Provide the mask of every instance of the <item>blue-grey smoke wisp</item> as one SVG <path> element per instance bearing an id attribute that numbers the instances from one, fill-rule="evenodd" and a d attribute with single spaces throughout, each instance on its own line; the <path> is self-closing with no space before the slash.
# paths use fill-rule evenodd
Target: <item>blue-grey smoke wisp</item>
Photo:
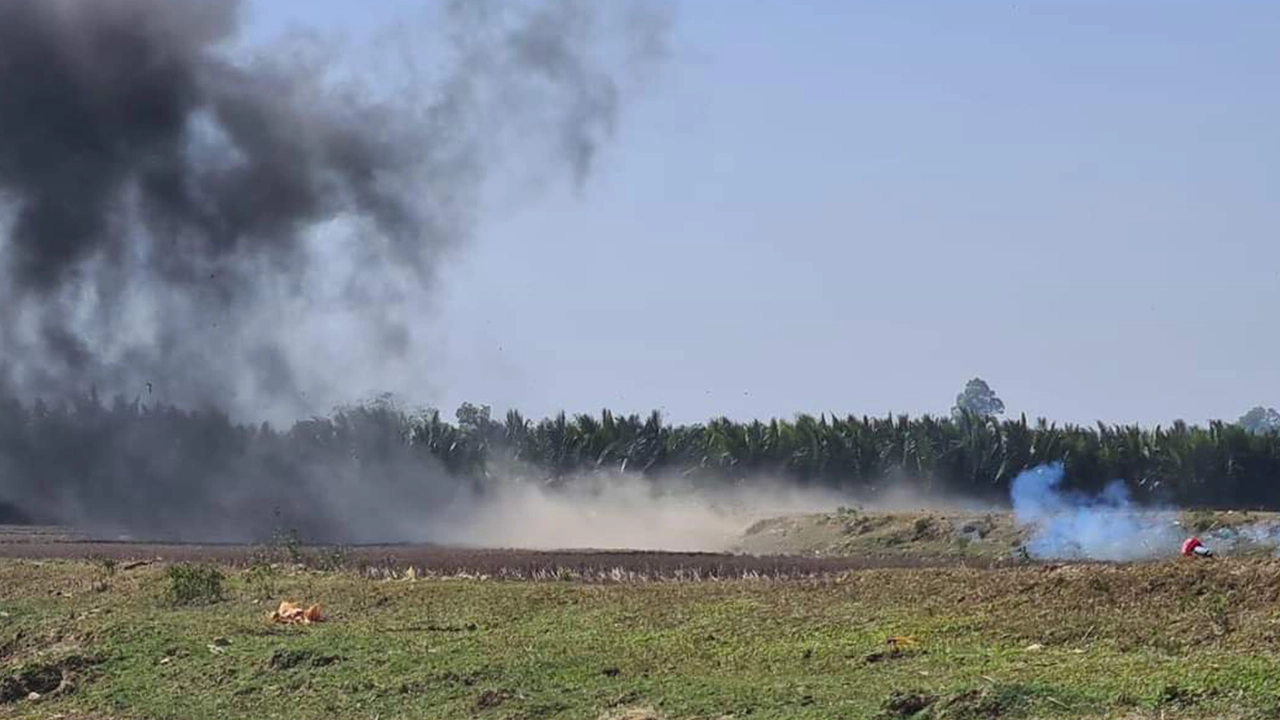
<path id="1" fill-rule="evenodd" d="M 1093 496 L 1063 488 L 1064 467 L 1060 462 L 1038 466 L 1022 472 L 1011 484 L 1011 497 L 1015 522 L 1031 529 L 1032 534 L 1026 545 L 1027 552 L 1034 557 L 1046 559 L 1085 559 L 1115 561 L 1137 560 L 1172 554 L 1177 551 L 1181 536 L 1166 514 L 1135 504 L 1123 480 L 1116 480 L 1107 485 L 1100 494 Z"/>

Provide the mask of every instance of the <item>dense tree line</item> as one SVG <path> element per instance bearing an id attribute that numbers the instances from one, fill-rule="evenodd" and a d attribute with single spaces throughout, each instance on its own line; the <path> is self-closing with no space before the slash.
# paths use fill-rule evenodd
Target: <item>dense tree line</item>
<path id="1" fill-rule="evenodd" d="M 0 515 L 33 519 L 118 508 L 112 516 L 151 526 L 197 523 L 212 506 L 243 516 L 262 516 L 264 506 L 299 510 L 320 525 L 345 509 L 321 501 L 345 493 L 356 499 L 388 487 L 419 502 L 443 502 L 458 492 L 480 493 L 517 475 L 555 487 L 584 473 L 623 471 L 662 483 L 677 480 L 696 484 L 751 483 L 782 478 L 802 486 L 869 492 L 910 482 L 922 490 L 1003 502 L 1017 473 L 1044 462 L 1064 461 L 1070 488 L 1094 493 L 1113 479 L 1125 479 L 1138 499 L 1192 506 L 1280 507 L 1280 433 L 1216 421 L 1206 427 L 1063 426 L 1022 418 L 1005 420 L 958 406 L 948 417 L 810 416 L 741 423 L 722 418 L 699 424 L 672 425 L 658 415 L 559 415 L 533 422 L 513 410 L 499 421 L 484 407 L 464 405 L 450 421 L 437 412 L 407 412 L 384 400 L 349 408 L 284 429 L 239 424 L 217 411 L 193 411 L 91 395 L 68 402 L 25 404 L 12 399 L 0 400 Z"/>
<path id="2" fill-rule="evenodd" d="M 1201 428 L 1179 422 L 1166 427 L 1054 425 L 1046 421 L 1008 420 L 961 410 L 948 417 L 840 417 L 801 415 L 792 420 L 740 423 L 721 418 L 703 424 L 676 426 L 664 423 L 659 415 L 618 417 L 605 410 L 601 415 L 556 416 L 533 424 L 512 411 L 503 423 L 490 422 L 483 411 L 464 407 L 466 435 L 483 438 L 483 447 L 507 450 L 555 478 L 598 468 L 633 470 L 659 478 L 675 474 L 710 480 L 746 480 L 780 476 L 800 484 L 847 489 L 881 489 L 894 482 L 911 482 L 921 489 L 997 501 L 1007 498 L 1010 483 L 1021 471 L 1046 462 L 1063 461 L 1068 487 L 1086 493 L 1097 492 L 1114 479 L 1124 479 L 1139 499 L 1185 505 L 1280 506 L 1280 436 L 1276 432 L 1256 433 L 1234 424 L 1216 422 Z"/>

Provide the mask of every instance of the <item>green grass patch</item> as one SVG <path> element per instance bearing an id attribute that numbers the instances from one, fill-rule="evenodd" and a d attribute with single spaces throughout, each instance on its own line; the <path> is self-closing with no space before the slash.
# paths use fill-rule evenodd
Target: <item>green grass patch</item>
<path id="1" fill-rule="evenodd" d="M 107 594 L 93 589 L 101 574 L 93 563 L 0 561 L 0 689 L 0 717 L 179 718 L 542 718 L 640 720 L 644 718 L 1154 718 L 1272 718 L 1280 692 L 1280 631 L 1273 599 L 1280 588 L 1280 566 L 1269 562 L 1155 564 L 1150 566 L 867 571 L 829 580 L 617 583 L 484 581 L 475 579 L 373 580 L 350 573 L 279 569 L 219 571 L 220 602 L 206 603 L 211 576 L 156 566 L 117 571 Z M 328 621 L 303 628 L 271 624 L 268 613 L 285 600 L 323 604 Z M 169 602 L 176 576 L 180 587 L 200 588 L 190 605 Z"/>
<path id="2" fill-rule="evenodd" d="M 167 569 L 168 586 L 166 596 L 170 602 L 176 605 L 205 604 L 215 603 L 223 599 L 223 586 L 224 574 L 219 568 L 206 565 L 179 564 L 171 566 Z"/>

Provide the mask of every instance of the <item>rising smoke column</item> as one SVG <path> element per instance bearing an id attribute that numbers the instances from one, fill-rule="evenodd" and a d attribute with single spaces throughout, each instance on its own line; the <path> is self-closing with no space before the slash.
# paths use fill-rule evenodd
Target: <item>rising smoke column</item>
<path id="1" fill-rule="evenodd" d="M 241 3 L 227 0 L 16 0 L 0 4 L 0 383 L 27 397 L 78 394 L 91 387 L 185 405 L 216 405 L 258 420 L 267 412 L 282 420 L 326 410 L 363 389 L 348 387 L 363 379 L 383 381 L 414 372 L 431 343 L 417 332 L 442 258 L 470 234 L 484 181 L 505 154 L 536 151 L 581 182 L 617 122 L 622 74 L 661 53 L 663 25 L 638 5 L 609 4 L 629 12 L 626 24 L 608 24 L 609 10 L 590 2 L 451 2 L 438 6 L 437 33 L 408 43 L 436 42 L 433 68 L 401 87 L 340 77 L 325 45 L 239 49 Z M 621 48 L 617 62 L 600 49 Z"/>
<path id="2" fill-rule="evenodd" d="M 1176 553 L 1181 539 L 1171 522 L 1168 514 L 1142 508 L 1134 503 L 1123 480 L 1112 481 L 1098 496 L 1090 496 L 1061 488 L 1065 468 L 1060 462 L 1035 467 L 1019 474 L 1011 485 L 1011 497 L 1015 521 L 1020 525 L 1032 527 L 1034 533 L 1027 545 L 1028 552 L 1035 557 L 1050 559 L 1086 559 L 1116 561 L 1137 560 Z"/>
<path id="3" fill-rule="evenodd" d="M 300 423 L 279 440 L 260 440 L 251 424 L 267 418 L 282 426 L 376 391 L 420 391 L 429 380 L 434 339 L 422 330 L 442 263 L 469 239 L 483 211 L 486 183 L 522 160 L 538 166 L 537 180 L 584 181 L 617 123 L 628 83 L 664 55 L 667 15 L 651 0 L 447 0 L 429 5 L 430 26 L 403 24 L 373 56 L 338 54 L 338 44 L 303 36 L 261 48 L 248 45 L 241 28 L 244 5 L 234 0 L 6 0 L 0 3 L 0 513 L 148 537 L 235 540 L 261 536 L 276 509 L 311 538 L 350 541 L 423 539 L 460 484 L 403 443 L 404 423 L 385 414 L 349 415 L 336 425 Z M 152 408 L 118 413 L 79 401 L 92 389 Z M 72 401 L 70 411 L 46 414 L 38 400 Z"/>

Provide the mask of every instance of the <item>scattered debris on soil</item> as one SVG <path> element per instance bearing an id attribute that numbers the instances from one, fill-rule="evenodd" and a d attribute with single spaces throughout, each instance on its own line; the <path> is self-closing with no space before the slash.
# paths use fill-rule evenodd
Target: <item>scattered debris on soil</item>
<path id="1" fill-rule="evenodd" d="M 1163 687 L 1157 699 L 1157 703 L 1162 707 L 1177 708 L 1191 708 L 1206 698 L 1203 692 L 1187 689 L 1177 685 L 1170 684 Z"/>
<path id="2" fill-rule="evenodd" d="M 896 718 L 909 718 L 934 705 L 939 700 L 936 695 L 919 692 L 911 692 L 895 691 L 885 702 L 880 716 L 887 719 Z"/>
<path id="3" fill-rule="evenodd" d="M 986 688 L 971 690 L 944 698 L 921 691 L 896 691 L 887 698 L 878 717 L 884 720 L 923 717 L 939 720 L 984 720 L 1001 718 L 1012 708 L 1000 692 Z"/>
<path id="4" fill-rule="evenodd" d="M 986 689 L 970 691 L 953 696 L 942 704 L 940 718 L 998 718 L 1005 714 L 1007 709 L 1006 704 L 1001 698 L 999 694 Z"/>
<path id="5" fill-rule="evenodd" d="M 894 635 L 886 639 L 887 650 L 873 652 L 867 655 L 864 659 L 866 663 L 871 664 L 886 660 L 895 659 L 909 655 L 918 654 L 917 648 L 918 644 L 914 638 L 907 636 L 898 636 Z"/>
<path id="6" fill-rule="evenodd" d="M 477 710 L 486 710 L 496 708 L 508 700 L 514 698 L 513 694 L 505 690 L 486 689 L 478 697 L 475 704 Z"/>
<path id="7" fill-rule="evenodd" d="M 1185 557 L 1213 557 L 1212 551 L 1206 546 L 1202 542 L 1198 537 L 1192 536 L 1185 540 L 1181 546 L 1181 554 Z"/>
<path id="8" fill-rule="evenodd" d="M 464 625 L 447 625 L 431 624 L 421 627 L 421 629 L 430 632 L 458 633 L 461 632 L 472 632 L 478 629 L 476 623 L 467 623 Z"/>
<path id="9" fill-rule="evenodd" d="M 623 708 L 620 712 L 624 712 L 628 709 L 635 712 L 637 709 L 634 705 L 640 700 L 641 696 L 636 690 L 629 690 L 612 698 L 606 702 L 605 707 L 616 712 L 619 708 Z M 650 709 L 648 708 L 639 708 L 642 709 Z"/>
<path id="10" fill-rule="evenodd" d="M 961 536 L 970 541 L 985 540 L 990 533 L 997 528 L 994 517 L 989 514 L 979 518 L 964 522 L 960 530 Z"/>
<path id="11" fill-rule="evenodd" d="M 286 670 L 305 665 L 314 668 L 327 667 L 343 660 L 340 656 L 320 654 L 305 650 L 298 650 L 276 649 L 268 660 L 268 667 L 273 670 Z"/>
<path id="12" fill-rule="evenodd" d="M 56 662 L 31 665 L 5 677 L 0 677 L 0 704 L 8 704 L 23 700 L 36 700 L 49 695 L 69 692 L 72 686 L 72 679 L 76 672 L 85 668 L 93 663 L 90 659 L 80 656 L 69 656 Z"/>
<path id="13" fill-rule="evenodd" d="M 885 651 L 877 651 L 867 654 L 863 660 L 868 664 L 873 664 L 888 660 L 894 659 L 902 657 L 903 653 L 895 648 Z"/>
<path id="14" fill-rule="evenodd" d="M 273 612 L 270 618 L 273 622 L 285 624 L 308 624 L 325 621 L 319 604 L 314 604 L 304 608 L 301 604 L 288 601 L 282 601 L 277 610 Z"/>

